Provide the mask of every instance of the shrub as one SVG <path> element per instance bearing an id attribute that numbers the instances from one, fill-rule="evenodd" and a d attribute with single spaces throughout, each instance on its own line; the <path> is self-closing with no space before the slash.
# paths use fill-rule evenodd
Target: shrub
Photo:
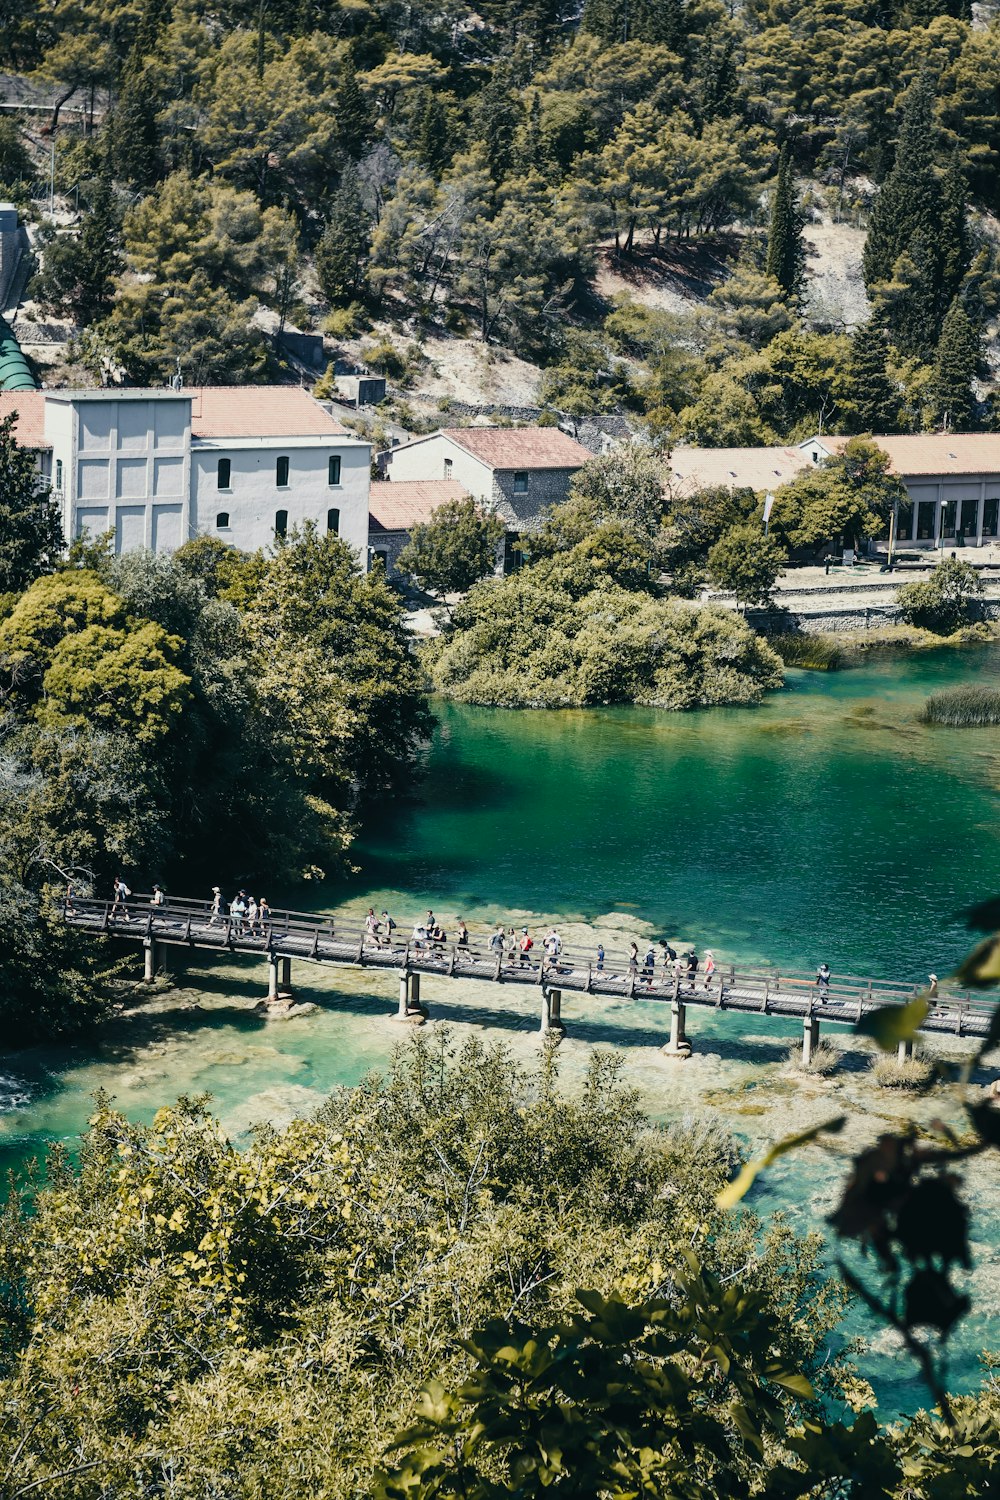
<path id="1" fill-rule="evenodd" d="M 898 591 L 897 600 L 901 617 L 905 622 L 943 635 L 952 634 L 972 619 L 973 601 L 982 594 L 982 583 L 971 564 L 951 558 L 939 564 L 926 580 L 902 586 Z"/>
<path id="2" fill-rule="evenodd" d="M 785 665 L 817 671 L 832 671 L 840 669 L 844 664 L 844 652 L 839 643 L 827 636 L 798 633 L 787 633 L 767 637 L 768 643 L 777 653 Z"/>
<path id="3" fill-rule="evenodd" d="M 818 1042 L 814 1048 L 812 1057 L 809 1063 L 803 1060 L 801 1044 L 795 1043 L 789 1048 L 789 1064 L 793 1069 L 814 1075 L 827 1076 L 835 1071 L 841 1061 L 841 1052 L 825 1039 Z"/>
<path id="4" fill-rule="evenodd" d="M 871 1075 L 877 1087 L 912 1092 L 921 1092 L 931 1084 L 935 1072 L 933 1063 L 923 1055 L 916 1055 L 904 1060 L 891 1055 L 879 1053 L 871 1062 Z"/>
<path id="5" fill-rule="evenodd" d="M 922 722 L 953 727 L 978 727 L 1000 725 L 1000 690 L 970 685 L 946 690 L 930 696 L 921 715 Z"/>

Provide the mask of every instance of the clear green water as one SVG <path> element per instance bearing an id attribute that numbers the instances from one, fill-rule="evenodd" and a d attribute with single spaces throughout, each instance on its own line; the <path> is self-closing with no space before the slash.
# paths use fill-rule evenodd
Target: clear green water
<path id="1" fill-rule="evenodd" d="M 943 974 L 968 944 L 957 910 L 1000 889 L 1000 732 L 927 729 L 916 718 L 926 695 L 939 686 L 1000 676 L 1000 647 L 941 652 L 833 675 L 790 673 L 788 689 L 760 708 L 676 716 L 637 710 L 523 714 L 440 705 L 438 733 L 410 805 L 387 809 L 357 853 L 361 871 L 346 887 L 266 892 L 272 903 L 353 910 L 388 904 L 401 923 L 431 905 L 449 921 L 461 913 L 471 924 L 515 912 L 538 924 L 558 917 L 566 940 L 619 942 L 656 932 L 713 947 L 718 958 L 812 967 L 825 958 L 836 971 L 922 980 L 930 969 Z M 263 966 L 193 955 L 177 978 L 177 991 L 114 1023 L 86 1049 L 43 1049 L 4 1057 L 0 1074 L 0 1166 L 16 1165 L 54 1139 L 73 1141 L 86 1119 L 95 1088 L 107 1088 L 127 1112 L 144 1119 L 177 1093 L 209 1091 L 226 1125 L 238 1134 L 260 1119 L 284 1120 L 386 1061 L 400 1034 L 386 1019 L 395 999 L 390 978 L 297 965 L 295 988 L 316 1006 L 288 1020 L 268 1020 L 253 1008 L 265 990 Z M 615 1046 L 647 1109 L 662 1119 L 709 1111 L 752 1140 L 771 1138 L 849 1107 L 856 1121 L 837 1150 L 854 1149 L 900 1111 L 957 1116 L 954 1101 L 888 1102 L 867 1084 L 865 1059 L 852 1049 L 833 1079 L 801 1081 L 785 1065 L 795 1027 L 702 1011 L 690 1017 L 696 1055 L 683 1065 L 662 1057 L 665 1017 L 655 1006 L 579 998 L 563 1009 L 571 1031 L 560 1052 L 564 1079 L 572 1088 L 594 1043 Z M 977 1310 L 954 1353 L 953 1385 L 967 1389 L 978 1380 L 977 1351 L 1000 1346 L 1000 1211 L 996 1175 L 981 1168 L 972 1181 L 977 1230 Z M 433 1015 L 461 1027 L 488 1024 L 527 1061 L 535 1055 L 537 1017 L 530 995 L 424 980 Z M 801 1228 L 820 1226 L 833 1202 L 843 1157 L 811 1149 L 775 1168 L 753 1200 L 762 1214 L 783 1208 Z M 863 1361 L 887 1410 L 915 1405 L 921 1393 L 891 1340 L 879 1339 Z"/>

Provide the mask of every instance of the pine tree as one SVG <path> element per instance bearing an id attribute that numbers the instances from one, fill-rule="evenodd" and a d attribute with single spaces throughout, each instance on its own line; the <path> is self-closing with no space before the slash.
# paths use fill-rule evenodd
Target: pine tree
<path id="1" fill-rule="evenodd" d="M 858 431 L 872 433 L 893 433 L 898 425 L 899 396 L 887 370 L 888 346 L 884 331 L 876 319 L 872 318 L 857 329 L 853 337 L 849 365 L 851 400 L 855 427 Z"/>
<path id="2" fill-rule="evenodd" d="M 945 317 L 935 360 L 932 387 L 939 423 L 953 431 L 966 431 L 974 426 L 976 413 L 976 400 L 972 385 L 980 360 L 980 340 L 960 300 L 956 298 Z"/>
<path id="3" fill-rule="evenodd" d="M 367 103 L 361 90 L 352 56 L 349 51 L 345 60 L 337 86 L 335 98 L 335 115 L 339 145 L 346 155 L 355 160 L 360 156 L 368 137 L 369 124 Z"/>
<path id="4" fill-rule="evenodd" d="M 935 125 L 933 81 L 928 73 L 919 76 L 907 94 L 896 150 L 895 162 L 881 188 L 872 213 L 863 256 L 864 279 L 869 290 L 889 278 L 900 256 L 910 250 L 915 236 L 922 233 L 932 240 L 939 233 L 941 196 L 934 170 Z"/>
<path id="5" fill-rule="evenodd" d="M 776 186 L 772 202 L 765 268 L 765 272 L 775 280 L 789 298 L 796 298 L 801 292 L 804 270 L 804 252 L 802 240 L 803 219 L 797 203 L 790 149 L 786 143 L 781 149 Z"/>
<path id="6" fill-rule="evenodd" d="M 899 256 L 892 269 L 892 278 L 875 286 L 874 308 L 893 345 L 903 354 L 925 360 L 931 359 L 938 339 L 938 324 L 935 293 L 936 256 L 933 245 L 922 234 L 914 237 L 908 249 Z"/>
<path id="7" fill-rule="evenodd" d="M 108 130 L 108 144 L 111 166 L 116 180 L 134 187 L 147 190 L 153 187 L 161 174 L 158 128 L 149 77 L 143 68 L 137 54 L 133 54 L 124 72 L 121 92 L 112 112 Z"/>
<path id="8" fill-rule="evenodd" d="M 938 314 L 942 321 L 958 292 L 971 261 L 971 256 L 966 211 L 967 186 L 958 149 L 952 156 L 941 185 L 941 208 L 937 243 L 939 247 L 937 297 Z"/>
<path id="9" fill-rule="evenodd" d="M 327 226 L 316 250 L 316 266 L 322 290 L 332 305 L 343 305 L 366 291 L 366 263 L 370 247 L 369 216 L 362 198 L 357 170 L 353 165 L 343 174 L 338 192 L 332 198 Z"/>
<path id="10" fill-rule="evenodd" d="M 93 321 L 108 311 L 113 301 L 116 280 L 125 267 L 121 248 L 123 212 L 122 207 L 110 182 L 103 176 L 95 180 L 88 192 L 86 211 L 83 217 L 78 243 L 78 264 L 81 283 L 81 294 L 78 309 L 81 323 Z"/>
<path id="11" fill-rule="evenodd" d="M 448 142 L 447 115 L 444 106 L 433 90 L 427 89 L 419 122 L 415 149 L 418 158 L 437 180 L 451 159 L 451 152 Z"/>

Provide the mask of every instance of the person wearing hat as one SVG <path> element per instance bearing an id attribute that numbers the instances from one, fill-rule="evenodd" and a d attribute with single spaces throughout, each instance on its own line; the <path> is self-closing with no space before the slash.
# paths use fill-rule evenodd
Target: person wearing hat
<path id="1" fill-rule="evenodd" d="M 939 993 L 938 984 L 938 976 L 933 973 L 929 974 L 928 998 L 937 998 Z"/>
<path id="2" fill-rule="evenodd" d="M 222 900 L 221 889 L 217 885 L 212 887 L 213 895 L 211 907 L 210 925 L 215 925 L 221 920 L 222 908 Z"/>

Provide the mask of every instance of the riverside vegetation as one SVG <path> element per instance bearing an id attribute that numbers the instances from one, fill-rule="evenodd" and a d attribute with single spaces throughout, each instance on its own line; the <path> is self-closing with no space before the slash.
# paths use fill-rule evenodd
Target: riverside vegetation
<path id="1" fill-rule="evenodd" d="M 44 310 L 72 318 L 80 331 L 69 362 L 96 375 L 112 366 L 135 382 L 164 381 L 180 366 L 189 383 L 268 379 L 283 361 L 269 328 L 326 326 L 335 337 L 359 337 L 376 320 L 366 357 L 398 379 L 420 367 L 423 334 L 467 336 L 515 350 L 542 365 L 541 401 L 568 414 L 626 407 L 655 434 L 717 445 L 785 441 L 817 429 L 851 432 L 989 427 L 995 406 L 983 357 L 997 297 L 996 254 L 985 215 L 996 208 L 1000 132 L 994 92 L 1000 25 L 988 12 L 974 28 L 968 1 L 757 0 L 737 8 L 709 0 L 626 6 L 619 0 L 587 0 L 578 13 L 530 0 L 510 6 L 340 5 L 149 3 L 26 0 L 0 27 L 0 66 L 30 78 L 51 96 L 55 191 L 80 204 L 80 224 L 68 231 L 41 223 L 42 268 L 32 290 Z M 849 336 L 839 310 L 809 303 L 803 221 L 821 210 L 869 228 L 862 272 L 872 317 Z M 597 273 L 608 254 L 620 271 L 679 274 L 703 294 L 691 313 L 597 293 Z M 0 182 L 31 213 L 31 179 L 49 179 L 49 147 L 12 117 L 0 133 Z M 86 106 L 70 123 L 64 108 L 75 90 Z"/>

